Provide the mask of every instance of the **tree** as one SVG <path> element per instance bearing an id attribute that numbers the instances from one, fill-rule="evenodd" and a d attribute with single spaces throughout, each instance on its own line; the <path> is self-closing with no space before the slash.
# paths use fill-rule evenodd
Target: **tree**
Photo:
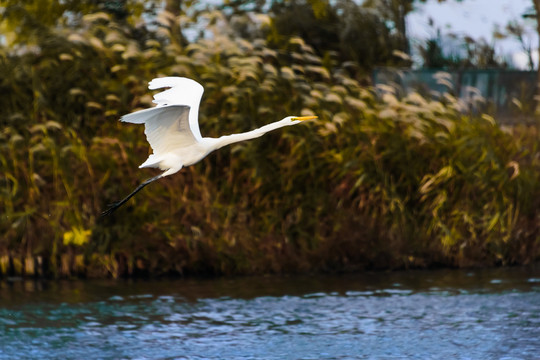
<path id="1" fill-rule="evenodd" d="M 373 8 L 380 12 L 383 16 L 391 21 L 397 34 L 398 42 L 398 49 L 410 55 L 410 48 L 407 34 L 406 21 L 406 16 L 414 9 L 413 4 L 415 0 L 367 0 L 364 5 L 369 8 Z M 424 1 L 426 0 L 419 0 Z"/>
<path id="2" fill-rule="evenodd" d="M 516 39 L 520 43 L 522 50 L 526 53 L 528 62 L 528 67 L 531 72 L 534 68 L 533 54 L 532 43 L 526 39 L 526 32 L 525 28 L 523 24 L 519 23 L 515 20 L 508 22 L 505 28 L 507 35 L 512 37 Z M 503 33 L 499 35 L 505 36 Z"/>

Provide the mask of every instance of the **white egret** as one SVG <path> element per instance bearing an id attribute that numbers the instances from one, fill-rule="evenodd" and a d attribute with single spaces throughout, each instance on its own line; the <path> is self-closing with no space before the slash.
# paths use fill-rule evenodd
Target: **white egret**
<path id="1" fill-rule="evenodd" d="M 198 112 L 200 102 L 204 89 L 200 84 L 191 79 L 179 77 L 165 77 L 153 79 L 149 84 L 149 89 L 170 88 L 154 95 L 155 107 L 124 115 L 120 121 L 138 124 L 145 124 L 145 134 L 153 152 L 139 168 L 154 167 L 165 171 L 161 174 L 144 181 L 131 193 L 123 199 L 110 205 L 100 216 L 105 216 L 112 213 L 148 184 L 163 177 L 176 173 L 184 167 L 197 163 L 213 151 L 230 144 L 259 137 L 270 131 L 283 127 L 297 124 L 305 120 L 316 119 L 316 116 L 289 116 L 281 120 L 244 133 L 234 134 L 213 138 L 201 136 L 198 123 Z"/>

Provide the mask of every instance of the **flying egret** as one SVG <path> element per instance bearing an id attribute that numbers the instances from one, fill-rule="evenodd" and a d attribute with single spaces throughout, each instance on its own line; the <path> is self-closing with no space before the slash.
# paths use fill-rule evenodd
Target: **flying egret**
<path id="1" fill-rule="evenodd" d="M 165 77 L 153 79 L 149 84 L 149 89 L 170 88 L 154 95 L 153 102 L 157 104 L 155 107 L 134 112 L 123 116 L 120 121 L 138 124 L 145 124 L 145 133 L 153 152 L 139 168 L 154 167 L 165 171 L 161 174 L 144 181 L 131 193 L 123 199 L 110 205 L 100 216 L 105 216 L 111 214 L 147 185 L 154 181 L 177 172 L 184 167 L 197 163 L 213 151 L 230 144 L 259 137 L 270 131 L 283 127 L 297 124 L 305 120 L 316 119 L 316 116 L 289 116 L 281 120 L 244 133 L 227 135 L 215 138 L 201 136 L 198 123 L 198 114 L 199 106 L 204 89 L 202 85 L 191 79 L 180 77 Z"/>

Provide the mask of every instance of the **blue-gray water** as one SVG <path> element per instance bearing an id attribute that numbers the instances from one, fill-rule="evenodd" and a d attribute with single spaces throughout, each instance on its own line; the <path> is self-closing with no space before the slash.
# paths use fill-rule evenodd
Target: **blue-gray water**
<path id="1" fill-rule="evenodd" d="M 24 281 L 0 282 L 0 359 L 356 359 L 360 358 L 389 359 L 397 358 L 434 359 L 540 359 L 540 268 L 525 268 L 458 271 L 454 270 L 416 271 L 333 276 L 254 277 L 230 279 L 203 279 L 140 281 L 87 281 L 41 282 Z"/>

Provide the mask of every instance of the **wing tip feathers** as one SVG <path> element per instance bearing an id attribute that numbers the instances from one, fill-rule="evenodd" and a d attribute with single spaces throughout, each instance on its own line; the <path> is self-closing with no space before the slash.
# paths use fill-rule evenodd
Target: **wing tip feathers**
<path id="1" fill-rule="evenodd" d="M 176 86 L 180 86 L 188 84 L 191 86 L 195 85 L 204 91 L 203 86 L 194 80 L 184 77 L 180 77 L 170 76 L 168 77 L 154 78 L 149 82 L 148 87 L 151 90 L 168 87 L 172 88 Z"/>

